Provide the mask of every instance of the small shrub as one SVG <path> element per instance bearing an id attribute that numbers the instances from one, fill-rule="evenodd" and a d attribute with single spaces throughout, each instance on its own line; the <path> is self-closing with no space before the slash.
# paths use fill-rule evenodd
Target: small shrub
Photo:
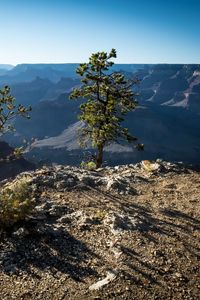
<path id="1" fill-rule="evenodd" d="M 107 213 L 105 210 L 97 210 L 94 216 L 94 219 L 96 219 L 100 221 L 104 221 L 102 220 L 106 217 Z"/>
<path id="2" fill-rule="evenodd" d="M 89 162 L 81 162 L 81 167 L 91 171 L 96 169 L 96 163 L 92 161 L 87 161 Z"/>
<path id="3" fill-rule="evenodd" d="M 35 201 L 33 187 L 30 182 L 27 178 L 22 178 L 6 185 L 2 189 L 0 193 L 0 226 L 10 227 L 15 223 L 19 221 L 24 220 L 32 211 L 35 205 Z"/>
<path id="4" fill-rule="evenodd" d="M 157 162 L 152 162 L 148 160 L 143 160 L 141 163 L 142 168 L 146 171 L 151 173 L 152 171 L 152 173 L 159 170 L 160 168 L 160 164 Z"/>

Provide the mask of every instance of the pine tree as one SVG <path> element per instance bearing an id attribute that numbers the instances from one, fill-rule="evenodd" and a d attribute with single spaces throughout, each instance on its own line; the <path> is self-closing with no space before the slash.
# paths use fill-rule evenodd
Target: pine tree
<path id="1" fill-rule="evenodd" d="M 11 123 L 11 120 L 15 118 L 15 117 L 19 115 L 24 117 L 29 118 L 28 112 L 32 111 L 31 110 L 31 107 L 27 108 L 19 104 L 17 107 L 15 103 L 15 98 L 11 95 L 9 86 L 5 86 L 4 88 L 0 89 L 0 134 L 2 134 L 6 132 L 14 129 L 14 128 Z"/>
<path id="2" fill-rule="evenodd" d="M 128 128 L 124 128 L 121 124 L 124 119 L 124 117 L 129 111 L 133 111 L 137 107 L 136 95 L 131 88 L 139 81 L 135 80 L 126 79 L 122 73 L 118 72 L 111 72 L 110 68 L 112 67 L 114 63 L 111 59 L 116 57 L 116 50 L 112 49 L 110 53 L 100 52 L 91 55 L 89 62 L 80 64 L 76 71 L 82 78 L 82 87 L 74 89 L 70 96 L 71 99 L 81 98 L 86 100 L 80 107 L 81 112 L 78 118 L 86 124 L 81 130 L 81 144 L 86 146 L 89 141 L 96 150 L 95 161 L 97 169 L 102 165 L 104 147 L 113 142 L 118 142 L 124 139 L 129 142 L 133 142 L 137 140 L 134 136 L 129 133 Z"/>

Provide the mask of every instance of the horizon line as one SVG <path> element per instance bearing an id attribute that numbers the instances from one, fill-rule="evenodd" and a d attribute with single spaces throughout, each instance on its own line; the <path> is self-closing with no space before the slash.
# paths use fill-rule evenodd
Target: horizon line
<path id="1" fill-rule="evenodd" d="M 10 66 L 15 67 L 19 65 L 66 65 L 80 64 L 83 62 L 24 62 L 21 63 L 14 64 L 8 63 L 0 63 L 1 66 Z M 144 62 L 146 63 L 138 62 L 137 63 L 131 62 L 117 62 L 119 63 L 114 63 L 114 65 L 121 65 L 119 64 L 126 65 L 199 65 L 200 63 L 200 62 L 189 62 L 191 63 L 180 62 L 174 63 L 176 62 L 170 63 L 172 62 L 162 62 L 150 63 Z"/>

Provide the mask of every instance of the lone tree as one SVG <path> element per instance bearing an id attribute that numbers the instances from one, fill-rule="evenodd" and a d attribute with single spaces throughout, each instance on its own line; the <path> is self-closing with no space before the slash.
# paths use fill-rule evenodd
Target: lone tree
<path id="1" fill-rule="evenodd" d="M 136 84 L 139 80 L 132 80 L 126 79 L 124 75 L 118 72 L 111 72 L 110 69 L 114 63 L 111 59 L 116 57 L 116 50 L 112 49 L 109 53 L 103 52 L 99 52 L 91 55 L 88 63 L 80 64 L 76 71 L 82 78 L 81 82 L 84 84 L 79 88 L 75 88 L 71 94 L 69 99 L 85 98 L 87 101 L 80 105 L 81 112 L 79 116 L 79 119 L 84 122 L 85 127 L 81 129 L 81 144 L 86 146 L 89 141 L 96 150 L 95 160 L 96 168 L 101 167 L 103 160 L 103 154 L 104 148 L 112 142 L 119 142 L 124 139 L 130 142 L 136 141 L 137 139 L 129 133 L 128 128 L 124 128 L 121 124 L 124 119 L 124 116 L 130 111 L 134 110 L 137 106 L 136 95 L 132 90 L 132 86 Z"/>
<path id="2" fill-rule="evenodd" d="M 20 104 L 17 107 L 15 103 L 15 98 L 11 95 L 9 86 L 5 86 L 4 88 L 0 89 L 0 135 L 6 132 L 14 129 L 14 128 L 11 123 L 11 120 L 15 118 L 15 117 L 19 115 L 28 118 L 30 118 L 28 114 L 31 110 L 31 107 L 27 108 Z"/>

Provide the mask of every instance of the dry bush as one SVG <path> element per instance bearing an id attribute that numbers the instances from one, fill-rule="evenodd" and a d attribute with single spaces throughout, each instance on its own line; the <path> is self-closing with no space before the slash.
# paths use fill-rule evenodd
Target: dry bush
<path id="1" fill-rule="evenodd" d="M 35 205 L 35 201 L 34 194 L 35 194 L 33 186 L 30 181 L 26 178 L 22 178 L 5 185 L 0 192 L 0 226 L 5 227 L 3 226 L 10 227 L 15 223 L 19 221 L 24 220 L 27 216 L 31 214 Z"/>

